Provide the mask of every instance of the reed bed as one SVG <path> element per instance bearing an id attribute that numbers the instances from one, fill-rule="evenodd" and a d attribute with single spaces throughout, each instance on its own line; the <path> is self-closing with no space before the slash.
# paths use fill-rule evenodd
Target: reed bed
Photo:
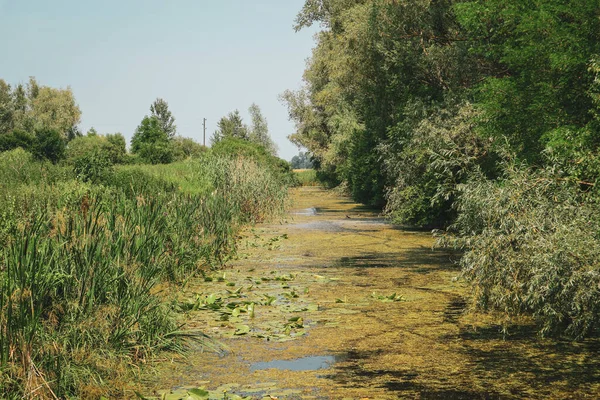
<path id="1" fill-rule="evenodd" d="M 161 167 L 132 166 L 115 169 L 99 184 L 78 182 L 65 167 L 38 164 L 21 150 L 0 154 L 0 177 L 11 177 L 1 184 L 0 205 L 0 328 L 0 392 L 7 398 L 92 398 L 122 396 L 125 384 L 114 384 L 128 375 L 128 367 L 164 350 L 184 351 L 185 338 L 202 337 L 201 332 L 182 332 L 173 311 L 168 305 L 168 290 L 192 275 L 216 268 L 235 254 L 237 233 L 242 226 L 276 216 L 284 210 L 287 190 L 271 171 L 248 159 L 215 157 L 209 154 L 200 159 Z M 16 165 L 30 172 L 17 176 L 9 169 Z"/>

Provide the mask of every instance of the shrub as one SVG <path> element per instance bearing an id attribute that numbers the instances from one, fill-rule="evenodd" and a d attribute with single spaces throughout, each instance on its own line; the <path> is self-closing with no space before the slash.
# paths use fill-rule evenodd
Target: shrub
<path id="1" fill-rule="evenodd" d="M 50 129 L 40 129 L 35 132 L 35 140 L 32 151 L 37 158 L 41 160 L 48 160 L 55 164 L 59 161 L 63 159 L 65 155 L 66 145 L 65 141 L 62 136 L 58 131 Z"/>
<path id="2" fill-rule="evenodd" d="M 32 151 L 35 140 L 35 136 L 25 131 L 19 130 L 15 130 L 11 132 L 6 134 L 0 134 L 0 152 L 12 150 L 20 147 L 25 150 Z"/>
<path id="3" fill-rule="evenodd" d="M 74 171 L 77 178 L 84 182 L 100 183 L 108 180 L 112 172 L 112 165 L 108 155 L 101 151 L 96 150 L 79 157 L 74 160 Z"/>
<path id="4" fill-rule="evenodd" d="M 127 166 L 116 169 L 110 178 L 106 183 L 111 186 L 116 188 L 124 193 L 128 198 L 134 198 L 139 195 L 148 194 L 157 195 L 163 193 L 172 193 L 177 190 L 177 186 L 171 181 L 154 175 L 147 171 L 147 168 L 140 166 Z"/>
<path id="5" fill-rule="evenodd" d="M 260 144 L 254 143 L 241 139 L 227 137 L 213 144 L 211 151 L 215 156 L 222 157 L 236 158 L 241 157 L 251 160 L 260 165 L 269 168 L 275 176 L 278 179 L 285 185 L 292 185 L 296 182 L 290 164 L 286 161 L 272 155 Z"/>
<path id="6" fill-rule="evenodd" d="M 92 135 L 76 137 L 68 143 L 66 151 L 66 159 L 68 163 L 73 164 L 80 158 L 85 157 L 89 157 L 94 153 L 103 154 L 104 158 L 111 164 L 119 164 L 124 162 L 126 156 L 125 141 L 124 137 L 120 134 L 108 135 L 104 136 L 96 134 Z"/>
<path id="7" fill-rule="evenodd" d="M 388 188 L 386 212 L 396 223 L 422 227 L 444 226 L 455 217 L 452 205 L 457 196 L 457 186 L 465 182 L 474 170 L 484 171 L 489 174 L 494 174 L 493 161 L 495 157 L 491 142 L 480 137 L 475 128 L 478 114 L 470 104 L 464 103 L 441 109 L 434 108 L 430 116 L 414 124 L 410 138 L 404 140 L 401 151 L 395 152 L 392 146 L 379 147 L 386 160 L 386 168 L 389 174 L 395 177 L 394 185 Z"/>
<path id="8" fill-rule="evenodd" d="M 206 147 L 194 141 L 193 139 L 177 136 L 173 138 L 172 137 L 171 142 L 173 150 L 173 159 L 176 161 L 181 161 L 190 158 L 194 158 L 198 157 L 207 150 Z"/>
<path id="9" fill-rule="evenodd" d="M 531 315 L 538 321 L 541 335 L 565 333 L 578 339 L 600 328 L 600 232 L 599 207 L 581 190 L 579 183 L 564 176 L 560 170 L 550 167 L 536 171 L 510 163 L 502 181 L 492 181 L 480 176 L 459 187 L 458 216 L 452 230 L 459 238 L 453 240 L 446 236 L 442 237 L 441 244 L 458 246 L 466 251 L 460 262 L 463 271 L 462 275 L 472 286 L 474 305 L 479 309 L 501 311 L 506 317 L 504 323 L 506 328 L 514 316 Z"/>

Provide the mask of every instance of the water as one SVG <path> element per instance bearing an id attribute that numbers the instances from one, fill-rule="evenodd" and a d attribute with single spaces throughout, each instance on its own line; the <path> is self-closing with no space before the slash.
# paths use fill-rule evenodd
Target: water
<path id="1" fill-rule="evenodd" d="M 316 216 L 317 214 L 317 210 L 315 207 L 311 207 L 309 208 L 293 212 L 292 213 L 292 214 L 306 216 Z"/>
<path id="2" fill-rule="evenodd" d="M 296 371 L 310 371 L 330 368 L 329 367 L 336 362 L 336 357 L 332 356 L 313 356 L 292 360 L 276 360 L 268 362 L 257 362 L 250 367 L 251 372 L 259 370 L 274 369 Z"/>

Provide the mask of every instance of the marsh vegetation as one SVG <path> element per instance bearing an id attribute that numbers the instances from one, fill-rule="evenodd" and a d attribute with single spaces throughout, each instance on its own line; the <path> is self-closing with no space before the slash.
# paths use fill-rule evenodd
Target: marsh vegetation
<path id="1" fill-rule="evenodd" d="M 178 134 L 175 118 L 164 98 L 154 101 L 127 142 L 119 132 L 79 131 L 81 112 L 71 89 L 41 85 L 35 78 L 11 86 L 0 78 L 0 393 L 3 398 L 166 398 L 314 397 L 391 398 L 399 395 L 420 398 L 539 398 L 598 397 L 600 308 L 600 1 L 447 0 L 443 1 L 341 0 L 305 0 L 293 28 L 320 27 L 301 89 L 281 94 L 296 129 L 288 138 L 304 150 L 289 163 L 280 159 L 259 106 L 251 104 L 247 125 L 237 109 L 220 118 L 208 148 Z M 290 371 L 259 366 L 294 365 L 300 362 L 318 366 Z M 288 191 L 293 186 L 294 210 L 289 213 Z"/>

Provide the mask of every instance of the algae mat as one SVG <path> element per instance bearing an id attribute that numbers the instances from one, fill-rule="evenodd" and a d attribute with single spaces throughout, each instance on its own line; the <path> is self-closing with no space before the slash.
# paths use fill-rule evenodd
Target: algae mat
<path id="1" fill-rule="evenodd" d="M 176 358 L 158 365 L 144 381 L 144 393 L 148 398 L 283 399 L 390 399 L 394 398 L 443 399 L 597 398 L 600 391 L 600 362 L 598 358 L 599 341 L 577 343 L 537 339 L 531 326 L 521 325 L 505 335 L 485 317 L 464 314 L 468 290 L 455 278 L 459 272 L 451 263 L 452 254 L 432 250 L 433 240 L 429 233 L 405 231 L 388 224 L 375 213 L 322 189 L 305 187 L 293 191 L 294 206 L 283 223 L 256 226 L 240 237 L 241 257 L 222 271 L 189 283 L 173 305 L 183 315 L 187 329 L 200 329 L 216 341 L 199 344 L 184 358 Z"/>

